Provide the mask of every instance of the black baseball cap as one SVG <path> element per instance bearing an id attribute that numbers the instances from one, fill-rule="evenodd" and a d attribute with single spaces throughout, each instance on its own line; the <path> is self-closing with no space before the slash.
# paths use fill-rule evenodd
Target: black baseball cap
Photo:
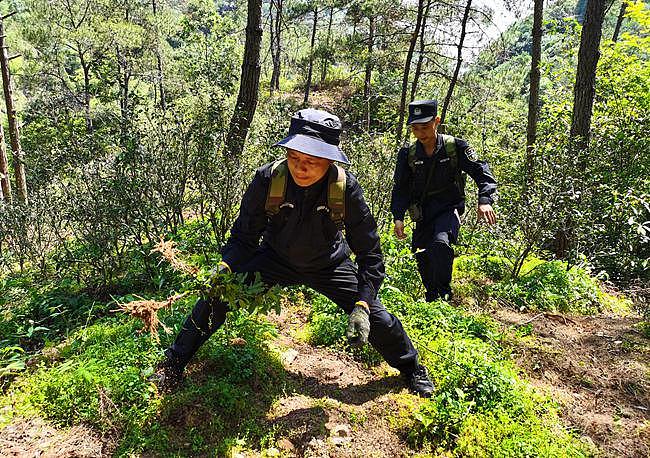
<path id="1" fill-rule="evenodd" d="M 293 149 L 309 155 L 349 164 L 349 160 L 339 147 L 342 124 L 338 117 L 325 111 L 309 108 L 298 111 L 292 116 L 288 136 L 278 142 L 273 146 L 280 146 Z"/>
<path id="2" fill-rule="evenodd" d="M 436 118 L 437 114 L 437 100 L 417 100 L 410 103 L 408 107 L 409 113 L 407 124 L 420 123 L 426 123 Z"/>

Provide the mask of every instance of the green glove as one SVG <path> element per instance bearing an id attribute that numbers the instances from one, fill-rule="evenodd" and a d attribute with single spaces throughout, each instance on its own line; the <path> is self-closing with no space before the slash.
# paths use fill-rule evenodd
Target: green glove
<path id="1" fill-rule="evenodd" d="M 346 336 L 350 344 L 356 347 L 361 347 L 368 342 L 368 338 L 370 330 L 369 313 L 369 308 L 365 302 L 359 301 L 355 306 L 352 312 L 349 316 L 348 326 L 346 332 Z"/>

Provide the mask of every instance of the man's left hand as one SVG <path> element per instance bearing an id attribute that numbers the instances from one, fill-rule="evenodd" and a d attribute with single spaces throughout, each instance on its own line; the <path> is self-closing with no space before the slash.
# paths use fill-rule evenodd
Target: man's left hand
<path id="1" fill-rule="evenodd" d="M 369 314 L 369 305 L 364 301 L 360 301 L 355 304 L 355 306 L 349 317 L 348 326 L 346 332 L 346 336 L 351 345 L 358 347 L 360 347 L 367 343 L 370 329 Z"/>
<path id="2" fill-rule="evenodd" d="M 485 221 L 487 224 L 492 225 L 496 223 L 496 214 L 490 204 L 479 204 L 477 213 L 479 221 Z"/>

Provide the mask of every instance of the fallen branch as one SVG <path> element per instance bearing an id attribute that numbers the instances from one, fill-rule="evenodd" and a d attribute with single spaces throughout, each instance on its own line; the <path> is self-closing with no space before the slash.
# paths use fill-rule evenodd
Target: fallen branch
<path id="1" fill-rule="evenodd" d="M 523 326 L 532 322 L 545 315 L 544 313 L 540 313 L 523 322 L 518 324 L 518 326 Z"/>
<path id="2" fill-rule="evenodd" d="M 570 318 L 567 317 L 563 315 L 550 313 L 546 312 L 548 313 L 543 313 L 546 318 L 558 321 L 561 320 L 563 321 L 565 325 L 569 322 L 573 323 L 574 325 L 578 325 L 578 323 Z"/>

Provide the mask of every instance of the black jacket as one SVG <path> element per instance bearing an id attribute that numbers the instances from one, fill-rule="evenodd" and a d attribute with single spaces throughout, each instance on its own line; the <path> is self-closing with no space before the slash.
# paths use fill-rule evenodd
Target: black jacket
<path id="1" fill-rule="evenodd" d="M 235 271 L 249 261 L 260 247 L 273 250 L 281 259 L 299 271 L 312 272 L 338 265 L 353 252 L 359 268 L 359 299 L 371 303 L 376 296 L 384 276 L 384 267 L 376 223 L 364 199 L 362 190 L 354 176 L 346 171 L 345 236 L 339 231 L 327 212 L 317 207 L 327 205 L 327 174 L 318 182 L 308 187 L 299 187 L 288 174 L 285 201 L 293 204 L 294 208 L 284 207 L 269 220 L 265 211 L 265 203 L 270 182 L 271 164 L 266 164 L 258 169 L 243 197 L 239 214 L 232 228 L 230 237 L 222 250 L 222 259 Z"/>
<path id="2" fill-rule="evenodd" d="M 425 199 L 422 206 L 425 220 L 434 218 L 442 212 L 449 209 L 457 209 L 461 215 L 464 210 L 465 195 L 461 194 L 456 186 L 447 186 L 454 179 L 454 171 L 444 146 L 443 137 L 438 133 L 436 150 L 431 157 L 427 156 L 420 142 L 416 141 L 416 160 L 422 161 L 423 175 L 428 176 L 432 163 L 436 163 L 429 189 L 442 189 L 448 187 L 445 191 Z M 486 162 L 476 158 L 474 152 L 465 140 L 455 138 L 458 163 L 458 168 L 469 175 L 476 183 L 478 187 L 478 203 L 493 204 L 493 195 L 496 191 L 496 181 Z M 413 172 L 408 163 L 408 148 L 401 148 L 398 154 L 394 177 L 394 182 L 391 201 L 391 210 L 394 220 L 403 220 L 407 209 L 413 203 L 419 201 L 420 196 L 413 192 Z"/>

